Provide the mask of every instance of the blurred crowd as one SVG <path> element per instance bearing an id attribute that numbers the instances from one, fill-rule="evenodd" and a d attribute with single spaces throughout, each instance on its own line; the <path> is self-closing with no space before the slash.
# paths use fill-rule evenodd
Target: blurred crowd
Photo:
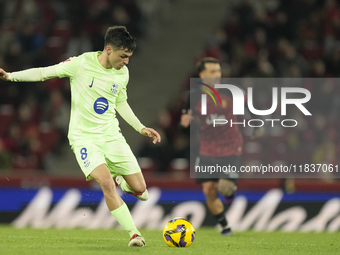
<path id="1" fill-rule="evenodd" d="M 72 56 L 79 55 L 87 51 L 103 50 L 103 38 L 108 27 L 114 24 L 125 25 L 130 33 L 139 39 L 147 34 L 147 21 L 148 15 L 152 15 L 152 10 L 156 11 L 152 1 L 145 1 L 143 4 L 134 0 L 100 0 L 96 1 L 86 0 L 0 0 L 0 67 L 10 72 L 35 67 L 46 66 L 58 63 Z M 64 79 L 54 79 L 39 83 L 6 83 L 1 80 L 0 93 L 0 169 L 47 169 L 49 154 L 57 155 L 61 153 L 63 145 L 67 144 L 67 136 L 70 108 L 70 92 L 68 81 Z"/>
<path id="2" fill-rule="evenodd" d="M 209 37 L 201 55 L 194 59 L 194 64 L 203 57 L 214 57 L 220 61 L 222 68 L 222 77 L 256 77 L 261 78 L 276 77 L 280 78 L 285 77 L 298 78 L 302 77 L 319 78 L 325 78 L 338 77 L 340 66 L 340 0 L 237 0 L 232 2 L 225 15 L 226 19 Z M 245 142 L 243 160 L 243 165 L 263 163 L 299 163 L 330 163 L 337 164 L 340 157 L 340 138 L 339 134 L 340 122 L 339 114 L 340 104 L 340 85 L 319 80 L 318 82 L 306 82 L 302 85 L 311 92 L 312 100 L 305 106 L 314 116 L 310 118 L 304 116 L 296 107 L 288 110 L 289 116 L 297 120 L 299 124 L 297 128 L 292 129 L 279 127 L 267 129 L 263 138 L 251 141 L 245 129 Z M 163 172 L 177 167 L 170 162 L 177 157 L 188 158 L 189 143 L 188 136 L 177 126 L 180 120 L 181 110 L 187 98 L 190 77 L 199 77 L 193 70 L 183 82 L 179 96 L 160 114 L 159 125 L 165 132 L 168 143 L 159 150 L 153 150 L 147 145 L 142 148 L 141 155 L 153 158 L 158 164 L 158 169 Z M 262 95 L 254 98 L 254 105 L 261 109 L 269 109 L 272 103 L 271 88 L 261 86 L 254 89 L 257 95 Z M 283 116 L 274 116 L 281 120 Z"/>
<path id="3" fill-rule="evenodd" d="M 207 39 L 202 54 L 193 59 L 193 64 L 203 57 L 215 57 L 221 61 L 222 77 L 301 77 L 322 78 L 337 77 L 340 68 L 340 0 L 232 0 L 225 16 L 225 21 Z M 103 50 L 102 39 L 108 26 L 115 24 L 125 25 L 134 36 L 141 38 L 148 35 L 148 20 L 157 9 L 153 6 L 158 1 L 118 0 L 114 1 L 104 0 L 93 1 L 89 0 L 0 0 L 0 66 L 9 72 L 34 67 L 51 65 L 86 51 Z M 62 146 L 67 143 L 66 137 L 68 126 L 70 107 L 70 94 L 68 81 L 64 79 L 54 79 L 41 83 L 13 83 L 9 85 L 1 81 L 0 92 L 0 169 L 46 169 L 48 155 L 61 153 Z M 272 163 L 276 160 L 290 163 L 336 163 L 340 155 L 340 138 L 337 131 L 340 127 L 339 109 L 340 103 L 340 87 L 332 83 L 315 84 L 311 82 L 303 85 L 312 93 L 312 99 L 306 106 L 313 114 L 313 118 L 305 118 L 297 108 L 288 114 L 299 121 L 299 128 L 290 129 L 277 127 L 266 131 L 264 138 L 252 141 L 245 134 L 244 164 L 253 164 L 255 159 L 265 163 Z M 181 111 L 186 101 L 190 77 L 199 77 L 193 70 L 184 80 L 178 97 L 160 115 L 158 125 L 164 134 L 165 142 L 159 147 L 151 147 L 149 143 L 142 146 L 138 156 L 152 159 L 156 170 L 163 172 L 176 168 L 187 169 L 187 160 L 189 156 L 189 132 L 179 127 Z M 271 104 L 271 96 L 254 97 L 255 104 L 268 109 Z M 271 92 L 262 87 L 259 94 L 267 95 Z"/>

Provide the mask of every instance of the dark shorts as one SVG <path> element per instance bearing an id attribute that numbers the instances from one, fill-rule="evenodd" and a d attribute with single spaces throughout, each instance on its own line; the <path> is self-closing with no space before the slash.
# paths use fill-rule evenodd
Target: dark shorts
<path id="1" fill-rule="evenodd" d="M 201 166 L 209 166 L 218 164 L 219 165 L 226 165 L 235 166 L 237 170 L 238 168 L 239 170 L 241 160 L 241 156 L 231 155 L 233 156 L 219 157 L 212 157 L 200 155 L 197 158 L 195 165 L 196 164 L 197 164 Z M 238 179 L 238 173 L 224 173 L 225 177 L 221 178 L 196 178 L 196 183 L 200 183 L 199 184 L 210 181 L 217 182 L 221 179 L 225 179 L 230 181 L 237 185 Z"/>

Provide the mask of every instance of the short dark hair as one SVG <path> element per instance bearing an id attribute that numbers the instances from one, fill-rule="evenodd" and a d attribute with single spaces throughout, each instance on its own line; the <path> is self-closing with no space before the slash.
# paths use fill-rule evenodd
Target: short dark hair
<path id="1" fill-rule="evenodd" d="M 136 40 L 137 39 L 130 35 L 125 26 L 112 26 L 107 29 L 104 39 L 104 43 L 105 42 L 104 46 L 110 45 L 118 49 L 125 49 L 129 52 L 133 52 L 137 45 Z"/>
<path id="2" fill-rule="evenodd" d="M 206 57 L 204 58 L 200 61 L 197 63 L 196 71 L 197 69 L 198 74 L 205 70 L 206 67 L 205 66 L 206 63 L 211 63 L 220 64 L 218 60 L 218 59 L 211 57 Z"/>

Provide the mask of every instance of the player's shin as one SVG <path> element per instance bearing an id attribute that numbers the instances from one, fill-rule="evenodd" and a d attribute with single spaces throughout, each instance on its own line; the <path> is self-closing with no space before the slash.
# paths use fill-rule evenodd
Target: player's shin
<path id="1" fill-rule="evenodd" d="M 226 235 L 227 236 L 232 235 L 232 232 L 227 220 L 225 216 L 225 213 L 223 212 L 217 215 L 214 215 L 215 218 L 219 225 L 221 225 L 222 229 L 221 233 L 222 235 Z"/>
<path id="2" fill-rule="evenodd" d="M 215 218 L 218 224 L 220 224 L 223 229 L 227 227 L 228 223 L 224 214 L 224 212 L 221 213 L 217 215 L 214 215 Z"/>
<path id="3" fill-rule="evenodd" d="M 122 227 L 127 231 L 130 236 L 130 238 L 135 234 L 141 236 L 140 232 L 137 229 L 133 221 L 132 217 L 128 208 L 126 204 L 124 203 L 123 205 L 116 209 L 112 211 L 111 212 L 111 213 L 117 220 Z"/>
<path id="4" fill-rule="evenodd" d="M 235 194 L 232 195 L 227 197 L 225 195 L 223 198 L 223 202 L 225 206 L 226 209 L 228 209 L 234 200 L 235 198 Z"/>

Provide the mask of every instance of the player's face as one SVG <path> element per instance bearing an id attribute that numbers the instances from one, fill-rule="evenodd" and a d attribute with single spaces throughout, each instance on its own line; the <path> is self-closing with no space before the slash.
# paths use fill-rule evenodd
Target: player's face
<path id="1" fill-rule="evenodd" d="M 222 75 L 221 72 L 221 68 L 220 64 L 216 63 L 206 63 L 205 65 L 205 69 L 199 74 L 200 78 L 206 83 L 218 84 Z"/>
<path id="2" fill-rule="evenodd" d="M 205 64 L 205 68 L 200 74 L 200 78 L 221 78 L 221 69 L 220 64 L 216 63 L 207 63 Z"/>
<path id="3" fill-rule="evenodd" d="M 133 53 L 134 52 L 129 52 L 125 49 L 116 49 L 110 46 L 107 46 L 108 60 L 111 66 L 117 70 L 119 70 L 129 63 L 129 58 Z"/>

